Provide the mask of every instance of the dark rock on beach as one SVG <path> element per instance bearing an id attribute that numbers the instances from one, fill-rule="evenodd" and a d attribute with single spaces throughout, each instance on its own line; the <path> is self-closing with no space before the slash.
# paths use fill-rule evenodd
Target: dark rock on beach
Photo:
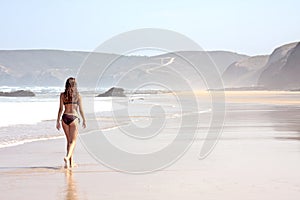
<path id="1" fill-rule="evenodd" d="M 97 95 L 97 97 L 125 97 L 126 95 L 124 94 L 124 90 L 123 88 L 119 88 L 113 87 L 111 88 L 107 91 L 104 93 Z"/>
<path id="2" fill-rule="evenodd" d="M 9 92 L 0 92 L 0 96 L 13 97 L 31 97 L 35 96 L 35 93 L 31 92 L 33 91 L 18 90 L 17 91 Z"/>

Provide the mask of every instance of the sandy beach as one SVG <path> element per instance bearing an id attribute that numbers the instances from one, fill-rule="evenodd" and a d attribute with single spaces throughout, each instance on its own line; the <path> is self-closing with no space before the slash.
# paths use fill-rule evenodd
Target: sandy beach
<path id="1" fill-rule="evenodd" d="M 300 200 L 300 26 L 295 26 L 300 20 L 300 0 L 278 1 L 198 1 L 194 0 L 176 1 L 59 1 L 20 1 L 0 1 L 0 167 L 0 200 Z"/>
<path id="2" fill-rule="evenodd" d="M 0 149 L 0 185 L 1 199 L 66 199 L 70 200 L 83 199 L 167 199 L 273 199 L 299 199 L 300 195 L 300 137 L 299 133 L 300 127 L 300 94 L 296 92 L 262 92 L 226 92 L 226 118 L 222 135 L 214 149 L 209 156 L 204 159 L 199 159 L 199 154 L 205 137 L 199 134 L 187 152 L 176 162 L 168 167 L 156 172 L 135 175 L 113 170 L 95 161 L 85 149 L 79 139 L 75 152 L 75 160 L 79 167 L 69 170 L 63 169 L 63 157 L 65 153 L 65 139 L 61 138 L 42 141 L 38 141 Z M 113 135 L 116 130 L 106 130 L 106 134 Z M 175 126 L 177 121 L 170 119 L 170 125 Z M 200 98 L 208 95 L 199 94 Z M 164 130 L 170 132 L 172 128 Z M 201 117 L 205 119 L 206 113 Z"/>

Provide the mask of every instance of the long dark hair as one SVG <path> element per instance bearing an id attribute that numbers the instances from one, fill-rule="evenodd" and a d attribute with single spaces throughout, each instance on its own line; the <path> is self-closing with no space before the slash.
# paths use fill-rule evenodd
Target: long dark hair
<path id="1" fill-rule="evenodd" d="M 78 95 L 77 84 L 75 78 L 71 77 L 69 78 L 68 78 L 65 84 L 64 99 L 65 102 L 77 102 L 78 100 Z"/>

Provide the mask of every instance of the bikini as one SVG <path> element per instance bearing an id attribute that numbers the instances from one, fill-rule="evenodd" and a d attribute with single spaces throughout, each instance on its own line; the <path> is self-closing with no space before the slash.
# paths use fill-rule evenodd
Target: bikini
<path id="1" fill-rule="evenodd" d="M 73 121 L 77 119 L 79 120 L 79 119 L 76 115 L 68 114 L 63 114 L 62 116 L 62 120 L 65 124 L 70 125 Z M 66 104 L 78 104 L 78 102 L 64 102 L 64 106 Z"/>

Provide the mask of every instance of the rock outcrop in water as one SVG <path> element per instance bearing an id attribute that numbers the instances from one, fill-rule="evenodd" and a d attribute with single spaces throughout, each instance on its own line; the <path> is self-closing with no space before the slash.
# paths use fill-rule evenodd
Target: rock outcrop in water
<path id="1" fill-rule="evenodd" d="M 104 93 L 97 95 L 97 97 L 125 97 L 126 95 L 124 94 L 124 90 L 123 88 L 119 88 L 113 87 L 111 88 L 107 91 Z"/>
<path id="2" fill-rule="evenodd" d="M 33 91 L 20 90 L 16 90 L 18 91 L 8 92 L 0 92 L 0 96 L 11 97 L 31 97 L 35 96 L 35 93 L 31 92 Z"/>

